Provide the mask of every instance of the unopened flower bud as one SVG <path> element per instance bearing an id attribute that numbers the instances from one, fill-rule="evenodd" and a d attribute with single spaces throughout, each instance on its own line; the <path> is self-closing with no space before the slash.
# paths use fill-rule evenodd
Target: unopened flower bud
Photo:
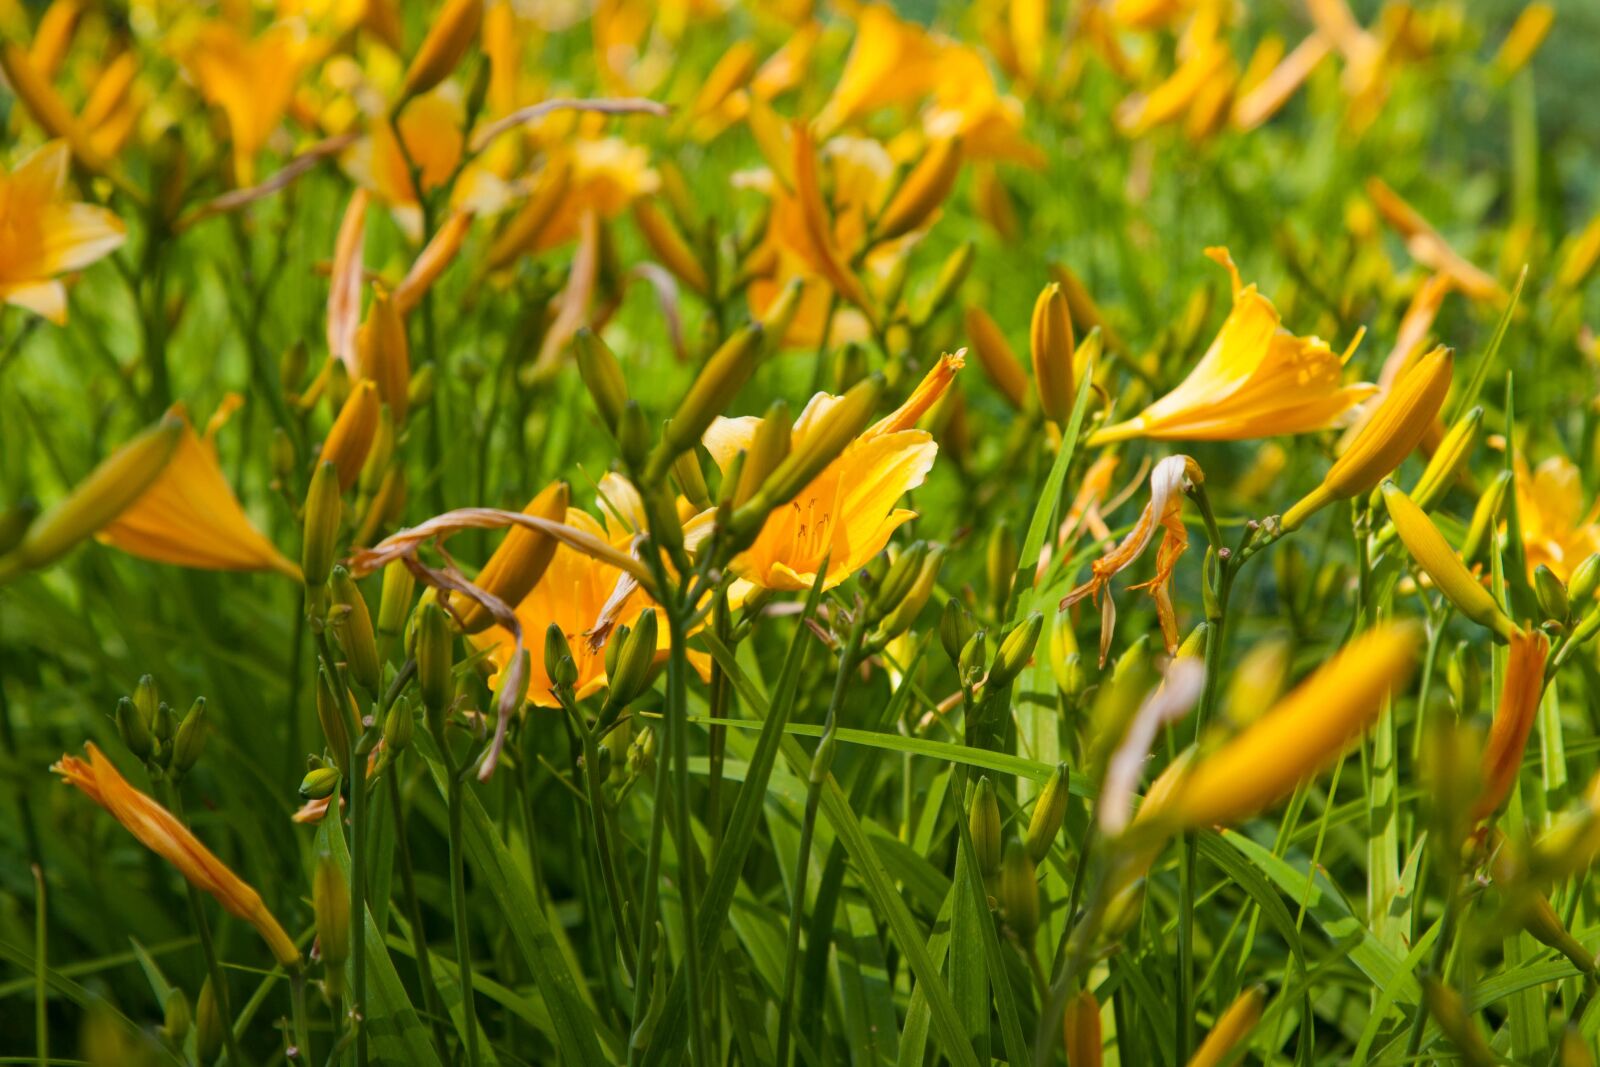
<path id="1" fill-rule="evenodd" d="M 1470 453 L 1483 418 L 1483 407 L 1475 406 L 1456 421 L 1433 454 L 1410 495 L 1419 508 L 1428 511 L 1442 498 Z"/>
<path id="2" fill-rule="evenodd" d="M 335 559 L 343 508 L 338 472 L 332 462 L 322 461 L 318 465 L 308 488 L 304 509 L 304 523 L 301 567 L 307 595 L 308 612 L 312 618 L 320 618 L 325 586 Z"/>
<path id="3" fill-rule="evenodd" d="M 1489 545 L 1490 539 L 1499 522 L 1503 505 L 1514 477 L 1512 472 L 1502 470 L 1484 491 L 1476 504 L 1461 551 L 1462 561 L 1471 564 Z"/>
<path id="4" fill-rule="evenodd" d="M 607 651 L 615 644 L 621 644 L 613 670 L 608 664 L 608 682 L 610 689 L 608 704 L 619 710 L 641 695 L 648 686 L 654 669 L 659 638 L 659 625 L 655 608 L 646 608 L 619 642 L 617 634 L 608 642 Z"/>
<path id="5" fill-rule="evenodd" d="M 316 711 L 333 761 L 343 775 L 348 776 L 351 772 L 351 751 L 354 738 L 358 732 L 355 713 L 348 692 L 340 692 L 341 686 L 325 669 L 319 669 L 316 699 Z"/>
<path id="6" fill-rule="evenodd" d="M 120 736 L 131 752 L 141 760 L 147 760 L 153 752 L 154 743 L 149 724 L 145 717 L 128 697 L 121 697 L 116 705 L 115 719 Z"/>
<path id="7" fill-rule="evenodd" d="M 1000 896 L 1006 922 L 1026 944 L 1030 943 L 1039 925 L 1040 913 L 1039 896 L 1035 867 L 1026 848 L 1018 841 L 1013 840 L 1006 847 L 1001 869 Z"/>
<path id="8" fill-rule="evenodd" d="M 1488 591 L 1474 578 L 1428 517 L 1391 481 L 1383 485 L 1384 499 L 1398 535 L 1417 564 L 1427 573 L 1441 593 L 1451 601 L 1464 616 L 1490 629 L 1502 639 L 1508 639 L 1517 628 Z"/>
<path id="9" fill-rule="evenodd" d="M 969 638 L 961 650 L 957 662 L 959 675 L 964 686 L 975 685 L 982 680 L 987 661 L 987 648 L 986 631 L 978 628 Z"/>
<path id="10" fill-rule="evenodd" d="M 384 646 L 382 658 L 392 658 L 393 649 L 403 634 L 411 611 L 411 600 L 415 586 L 415 578 L 402 561 L 396 560 L 386 565 L 383 572 L 376 631 Z"/>
<path id="11" fill-rule="evenodd" d="M 975 629 L 975 624 L 970 613 L 953 597 L 947 600 L 941 617 L 939 634 L 941 643 L 953 666 L 959 665 L 963 652 Z"/>
<path id="12" fill-rule="evenodd" d="M 164 1007 L 164 1019 L 160 1030 L 162 1039 L 172 1048 L 181 1049 L 193 1025 L 192 1011 L 187 997 L 182 990 L 175 987 L 170 989 Z"/>
<path id="13" fill-rule="evenodd" d="M 692 291 L 703 297 L 710 296 L 712 289 L 710 279 L 704 267 L 687 240 L 674 222 L 648 199 L 638 199 L 632 204 L 634 221 L 654 256 L 667 270 Z"/>
<path id="14" fill-rule="evenodd" d="M 992 529 L 987 545 L 985 564 L 986 583 L 990 596 L 991 611 L 996 618 L 1003 619 L 1017 568 L 1020 552 L 1015 533 L 1009 522 L 1002 517 Z"/>
<path id="15" fill-rule="evenodd" d="M 962 158 L 960 140 L 952 137 L 935 140 L 892 195 L 873 227 L 873 237 L 878 241 L 888 241 L 902 236 L 923 225 L 948 196 L 959 174 Z"/>
<path id="16" fill-rule="evenodd" d="M 1063 1037 L 1068 1067 L 1099 1067 L 1102 1063 L 1102 1032 L 1100 1020 L 1100 1006 L 1091 990 L 1083 989 L 1067 1001 L 1063 1016 Z"/>
<path id="17" fill-rule="evenodd" d="M 313 877 L 313 908 L 318 941 L 329 994 L 336 998 L 342 995 L 344 980 L 344 965 L 350 954 L 351 937 L 350 892 L 342 870 L 329 854 L 325 852 L 318 856 Z"/>
<path id="18" fill-rule="evenodd" d="M 985 775 L 980 777 L 975 789 L 969 816 L 969 831 L 972 841 L 979 874 L 987 881 L 999 872 L 1002 860 L 1002 819 L 997 799 L 989 778 Z"/>
<path id="19" fill-rule="evenodd" d="M 409 347 L 404 319 L 396 302 L 381 285 L 376 285 L 366 319 L 357 332 L 357 349 L 362 376 L 374 382 L 379 400 L 388 406 L 396 425 L 404 425 L 410 402 L 411 370 Z"/>
<path id="20" fill-rule="evenodd" d="M 1086 687 L 1087 679 L 1075 633 L 1073 629 L 1070 611 L 1057 611 L 1052 621 L 1049 649 L 1049 662 L 1058 688 L 1069 703 L 1076 701 Z"/>
<path id="21" fill-rule="evenodd" d="M 368 693 L 376 693 L 381 681 L 381 666 L 371 618 L 365 599 L 346 568 L 341 565 L 333 568 L 330 585 L 335 604 L 333 629 L 345 654 L 349 671 L 355 683 Z"/>
<path id="22" fill-rule="evenodd" d="M 761 321 L 766 344 L 770 352 L 782 344 L 799 310 L 805 287 L 801 279 L 795 278 L 788 283 L 767 307 Z"/>
<path id="23" fill-rule="evenodd" d="M 396 442 L 396 426 L 390 407 L 386 403 L 380 405 L 377 425 L 357 482 L 360 494 L 370 497 L 379 493 L 392 467 Z"/>
<path id="24" fill-rule="evenodd" d="M 571 684 L 576 678 L 576 669 L 568 640 L 560 625 L 556 623 L 551 623 L 546 627 L 544 645 L 544 664 L 546 674 L 553 686 L 558 687 Z"/>
<path id="25" fill-rule="evenodd" d="M 623 407 L 617 430 L 617 438 L 621 457 L 630 471 L 638 470 L 644 463 L 650 447 L 650 429 L 642 410 L 636 400 L 628 400 Z"/>
<path id="26" fill-rule="evenodd" d="M 922 564 L 927 552 L 926 542 L 917 541 L 900 552 L 890 565 L 869 605 L 869 617 L 879 619 L 898 606 L 910 592 L 920 573 Z"/>
<path id="27" fill-rule="evenodd" d="M 1459 993 L 1431 973 L 1422 977 L 1423 1000 L 1440 1029 L 1462 1061 L 1468 1067 L 1489 1067 L 1500 1062 L 1467 1011 Z"/>
<path id="28" fill-rule="evenodd" d="M 272 487 L 276 490 L 281 490 L 290 485 L 293 474 L 298 464 L 294 443 L 285 429 L 281 426 L 273 426 L 269 446 L 269 462 L 272 475 Z"/>
<path id="29" fill-rule="evenodd" d="M 952 302 L 969 273 L 975 259 L 975 243 L 969 239 L 963 241 L 944 261 L 932 287 L 929 291 L 925 305 L 916 320 L 920 324 L 925 324 Z"/>
<path id="30" fill-rule="evenodd" d="M 837 728 L 829 727 L 823 735 L 814 753 L 809 775 L 810 784 L 819 784 L 825 782 L 831 773 L 831 768 L 837 748 Z"/>
<path id="31" fill-rule="evenodd" d="M 627 383 L 619 361 L 600 336 L 586 325 L 577 332 L 573 346 L 580 375 L 595 405 L 607 427 L 615 434 L 618 430 L 623 408 L 628 401 Z"/>
<path id="32" fill-rule="evenodd" d="M 1059 284 L 1051 282 L 1039 295 L 1034 308 L 1030 331 L 1030 342 L 1035 384 L 1039 397 L 1041 409 L 1047 418 L 1064 427 L 1073 407 L 1073 365 L 1075 342 L 1068 304 Z"/>
<path id="33" fill-rule="evenodd" d="M 215 1061 L 224 1041 L 224 1022 L 210 978 L 204 980 L 196 1005 L 195 1016 L 196 1055 L 200 1063 L 211 1063 Z"/>
<path id="34" fill-rule="evenodd" d="M 664 435 L 655 473 L 659 476 L 680 452 L 698 443 L 713 420 L 724 411 L 751 376 L 762 352 L 763 328 L 760 323 L 750 323 L 735 331 L 708 359 L 676 410 Z"/>
<path id="35" fill-rule="evenodd" d="M 1266 1000 L 1264 986 L 1254 986 L 1240 994 L 1218 1019 L 1190 1062 L 1190 1067 L 1215 1067 L 1229 1060 L 1229 1054 L 1245 1040 L 1260 1019 Z"/>
<path id="36" fill-rule="evenodd" d="M 207 703 L 204 697 L 198 697 L 178 726 L 173 741 L 170 770 L 175 777 L 185 774 L 197 763 L 204 750 L 207 727 L 205 719 Z"/>
<path id="37" fill-rule="evenodd" d="M 1539 606 L 1547 619 L 1564 624 L 1570 616 L 1570 602 L 1567 588 L 1550 568 L 1544 564 L 1540 564 L 1535 570 L 1533 586 Z"/>
<path id="38" fill-rule="evenodd" d="M 409 747 L 414 736 L 415 728 L 415 718 L 411 707 L 405 700 L 397 700 L 391 707 L 386 716 L 383 729 L 383 739 L 386 752 L 392 756 Z"/>
<path id="39" fill-rule="evenodd" d="M 791 447 L 792 422 L 786 401 L 780 398 L 773 401 L 766 411 L 755 431 L 741 467 L 732 505 L 737 509 L 752 498 L 771 474 L 788 455 Z"/>
<path id="40" fill-rule="evenodd" d="M 402 88 L 402 99 L 408 99 L 427 92 L 435 87 L 453 72 L 478 36 L 484 13 L 484 0 L 448 0 L 431 22 L 428 32 L 407 70 Z"/>
<path id="41" fill-rule="evenodd" d="M 1572 571 L 1569 577 L 1568 592 L 1571 604 L 1576 606 L 1577 613 L 1581 614 L 1589 610 L 1597 588 L 1600 587 L 1600 553 L 1593 553 L 1580 562 Z"/>
<path id="42" fill-rule="evenodd" d="M 436 386 L 436 376 L 435 363 L 426 363 L 412 373 L 408 396 L 407 409 L 413 411 L 425 407 L 431 402 Z"/>
<path id="43" fill-rule="evenodd" d="M 1237 729 L 1252 723 L 1273 705 L 1281 694 L 1288 679 L 1291 665 L 1291 647 L 1289 641 L 1279 638 L 1268 638 L 1253 646 L 1243 657 L 1230 680 L 1224 705 L 1230 725 Z"/>
<path id="44" fill-rule="evenodd" d="M 966 309 L 965 320 L 967 336 L 986 377 L 1012 408 L 1021 412 L 1027 405 L 1028 379 L 1023 367 L 999 327 L 984 309 L 973 306 Z"/>
<path id="45" fill-rule="evenodd" d="M 341 492 L 346 491 L 356 484 L 376 433 L 380 416 L 380 401 L 376 385 L 370 380 L 364 379 L 353 387 L 328 433 L 320 453 L 320 460 L 333 464 L 336 469 Z"/>
<path id="46" fill-rule="evenodd" d="M 884 617 L 878 628 L 878 636 L 883 639 L 893 638 L 909 630 L 931 597 L 937 580 L 945 551 L 944 546 L 932 546 L 923 556 L 915 580 L 910 588 L 900 600 Z"/>
<path id="47" fill-rule="evenodd" d="M 313 768 L 305 775 L 299 787 L 299 795 L 306 800 L 322 799 L 331 796 L 339 786 L 341 775 L 335 767 L 324 765 Z"/>
<path id="48" fill-rule="evenodd" d="M 681 453 L 674 462 L 672 469 L 673 477 L 683 495 L 697 511 L 706 509 L 712 505 L 700 458 L 700 451 L 696 448 L 690 448 Z"/>
<path id="49" fill-rule="evenodd" d="M 654 729 L 642 729 L 629 747 L 627 762 L 630 773 L 637 777 L 646 776 L 654 772 L 657 741 Z"/>
<path id="50" fill-rule="evenodd" d="M 164 743 L 172 741 L 175 737 L 178 721 L 176 714 L 170 705 L 163 701 L 158 706 L 152 721 L 152 732 L 156 741 Z"/>
<path id="51" fill-rule="evenodd" d="M 430 602 L 420 605 L 416 631 L 415 652 L 419 688 L 429 716 L 430 726 L 442 723 L 442 716 L 452 700 L 454 691 L 453 670 L 453 639 L 442 608 L 437 603 Z"/>
<path id="52" fill-rule="evenodd" d="M 540 580 L 554 555 L 559 543 L 544 531 L 513 525 L 489 559 L 480 570 L 474 582 L 477 587 L 495 596 L 514 609 Z M 557 523 L 564 522 L 569 501 L 569 491 L 566 482 L 556 481 L 545 488 L 524 508 L 523 513 L 531 517 Z M 451 604 L 459 616 L 463 632 L 470 634 L 479 633 L 493 624 L 494 616 L 477 600 L 461 595 L 453 595 Z"/>
<path id="53" fill-rule="evenodd" d="M 1042 862 L 1049 851 L 1064 821 L 1070 797 L 1069 776 L 1065 763 L 1058 763 L 1055 770 L 1036 799 L 1025 837 L 1025 844 L 1030 859 L 1036 864 Z"/>
<path id="54" fill-rule="evenodd" d="M 989 685 L 1002 686 L 1011 682 L 1020 674 L 1030 661 L 1042 630 L 1043 622 L 1042 612 L 1034 611 L 1009 631 L 1002 641 L 989 674 Z"/>
<path id="55" fill-rule="evenodd" d="M 831 375 L 833 392 L 843 394 L 866 377 L 870 370 L 866 351 L 859 343 L 848 342 L 837 350 L 833 357 Z"/>

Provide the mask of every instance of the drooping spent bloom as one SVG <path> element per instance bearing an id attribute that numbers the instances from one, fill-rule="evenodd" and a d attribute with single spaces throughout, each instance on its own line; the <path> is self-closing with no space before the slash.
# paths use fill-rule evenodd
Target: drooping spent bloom
<path id="1" fill-rule="evenodd" d="M 732 562 L 733 569 L 742 581 L 761 588 L 794 591 L 809 589 L 826 564 L 825 588 L 835 587 L 884 549 L 894 531 L 916 513 L 895 506 L 901 496 L 922 484 L 939 450 L 928 432 L 915 428 L 919 419 L 945 394 L 964 363 L 964 353 L 943 355 L 902 406 L 867 428 L 790 501 L 769 514 L 752 544 Z M 762 421 L 760 417 L 716 418 L 703 438 L 714 461 L 726 472 L 738 453 L 750 450 Z M 825 414 L 844 398 L 818 392 L 795 421 L 791 435 L 792 449 L 799 451 Z"/>
<path id="2" fill-rule="evenodd" d="M 298 965 L 301 953 L 253 888 L 237 876 L 167 809 L 128 783 L 92 741 L 86 745 L 88 760 L 65 754 L 51 769 L 106 810 L 144 845 L 178 869 L 191 884 L 216 898 L 225 910 L 255 927 L 282 966 Z"/>
<path id="3" fill-rule="evenodd" d="M 1568 581 L 1574 568 L 1591 554 L 1600 551 L 1600 498 L 1584 511 L 1581 473 L 1575 464 L 1561 455 L 1548 457 L 1530 472 L 1520 452 L 1515 457 L 1515 488 L 1519 522 L 1530 579 L 1540 565 L 1548 566 L 1563 582 Z"/>
<path id="4" fill-rule="evenodd" d="M 0 274 L 0 301 L 26 308 L 59 325 L 67 320 L 67 293 L 57 275 L 87 266 L 118 248 L 126 237 L 124 225 L 116 215 L 101 206 L 67 200 L 65 190 L 70 153 L 66 142 L 57 140 L 41 146 L 8 173 L 0 171 Z"/>
<path id="5" fill-rule="evenodd" d="M 1342 385 L 1342 369 L 1354 347 L 1340 356 L 1317 336 L 1300 337 L 1284 329 L 1275 306 L 1252 285 L 1244 286 L 1226 248 L 1207 248 L 1206 254 L 1229 271 L 1233 287 L 1233 308 L 1209 348 L 1183 382 L 1131 420 L 1096 431 L 1090 443 L 1105 444 L 1137 437 L 1166 440 L 1235 440 L 1309 432 L 1333 426 L 1349 409 L 1375 390 L 1365 383 Z"/>
<path id="6" fill-rule="evenodd" d="M 1130 588 L 1147 589 L 1154 600 L 1167 652 L 1174 653 L 1178 645 L 1178 626 L 1170 588 L 1173 571 L 1189 540 L 1181 517 L 1185 488 L 1203 481 L 1204 475 L 1196 462 L 1187 455 L 1173 455 L 1159 462 L 1150 475 L 1151 497 L 1131 531 L 1119 544 L 1091 564 L 1092 578 L 1069 592 L 1058 605 L 1063 610 L 1089 596 L 1102 608 L 1100 663 L 1105 664 L 1115 626 L 1116 612 L 1113 598 L 1107 592 L 1111 579 L 1139 559 L 1154 538 L 1158 526 L 1162 531 L 1162 541 L 1157 551 L 1155 576 Z"/>
<path id="7" fill-rule="evenodd" d="M 129 554 L 148 560 L 199 569 L 233 571 L 270 570 L 299 582 L 301 569 L 278 550 L 252 523 L 223 474 L 214 436 L 242 400 L 235 394 L 211 417 L 203 436 L 196 434 L 181 403 L 168 412 L 184 423 L 176 446 L 167 464 L 147 489 L 98 533 L 99 540 Z"/>

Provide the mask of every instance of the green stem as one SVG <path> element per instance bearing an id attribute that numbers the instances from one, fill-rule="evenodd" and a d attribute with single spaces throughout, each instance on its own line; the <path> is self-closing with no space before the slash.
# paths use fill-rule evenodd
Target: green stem
<path id="1" fill-rule="evenodd" d="M 443 1024 L 445 1010 L 440 1002 L 431 967 L 431 960 L 424 929 L 419 899 L 415 889 L 414 870 L 406 829 L 397 759 L 391 766 L 387 775 L 389 796 L 394 822 L 403 891 L 419 979 L 436 1049 L 442 1062 L 448 1062 L 448 1040 Z"/>
<path id="2" fill-rule="evenodd" d="M 48 916 L 44 875 L 41 867 L 36 863 L 31 867 L 36 889 L 36 924 L 34 973 L 35 983 L 35 1007 L 36 1055 L 40 1067 L 46 1067 L 49 1063 L 48 1007 L 47 990 L 47 920 Z"/>
<path id="3" fill-rule="evenodd" d="M 582 740 L 584 759 L 583 774 L 595 847 L 612 919 L 624 957 L 624 963 L 630 974 L 636 974 L 636 965 L 634 933 L 629 926 L 620 891 L 613 848 L 608 828 L 600 769 L 600 746 L 594 731 L 579 719 L 576 710 L 572 709 Z"/>
<path id="4" fill-rule="evenodd" d="M 303 965 L 296 965 L 290 975 L 291 987 L 291 1006 L 297 1054 L 293 1059 L 294 1062 L 311 1062 L 312 1055 L 306 1007 L 306 973 Z"/>
<path id="5" fill-rule="evenodd" d="M 352 938 L 353 991 L 358 1029 L 356 1040 L 357 1063 L 365 1067 L 369 1055 L 366 1022 L 366 938 L 359 932 L 364 930 L 365 918 L 367 778 L 360 743 L 352 744 L 351 758 L 348 762 L 351 800 L 351 850 L 352 864 L 350 917 L 359 935 Z"/>
<path id="6" fill-rule="evenodd" d="M 225 1049 L 229 1067 L 240 1067 L 248 1062 L 243 1056 L 238 1045 L 227 987 L 198 889 L 186 877 L 185 884 L 192 917 L 198 934 L 217 1009 L 221 1017 Z M 169 808 L 182 824 L 187 825 L 181 795 L 175 785 L 168 779 L 165 788 Z"/>
<path id="7" fill-rule="evenodd" d="M 462 776 L 466 772 L 451 766 L 447 791 L 450 870 L 450 886 L 459 979 L 461 984 L 463 1025 L 465 1031 L 466 1061 L 469 1067 L 479 1067 L 477 1024 L 474 1003 L 473 976 L 467 922 L 467 904 L 464 881 L 464 858 L 462 822 L 464 801 Z"/>

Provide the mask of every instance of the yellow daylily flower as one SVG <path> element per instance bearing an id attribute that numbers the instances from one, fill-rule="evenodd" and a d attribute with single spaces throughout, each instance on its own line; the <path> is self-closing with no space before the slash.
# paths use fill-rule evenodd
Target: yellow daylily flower
<path id="1" fill-rule="evenodd" d="M 904 494 L 922 484 L 939 450 L 929 433 L 913 427 L 945 393 L 964 364 L 963 354 L 943 355 L 901 407 L 869 427 L 788 503 L 770 513 L 753 543 L 733 561 L 732 568 L 744 585 L 736 583 L 734 595 L 737 599 L 750 587 L 792 591 L 809 589 L 825 564 L 824 588 L 835 587 L 884 549 L 894 531 L 916 513 L 894 506 Z M 726 472 L 737 455 L 750 449 L 763 420 L 759 417 L 716 418 L 702 440 L 714 461 Z M 844 398 L 818 392 L 795 421 L 791 433 L 791 448 L 800 450 L 825 413 Z"/>
<path id="2" fill-rule="evenodd" d="M 196 434 L 181 403 L 168 412 L 184 422 L 178 442 L 163 470 L 143 493 L 98 532 L 98 540 L 145 560 L 200 569 L 232 571 L 270 570 L 299 582 L 300 568 L 286 557 L 254 526 L 224 477 L 213 436 L 241 399 L 234 395 L 212 418 L 203 437 Z"/>
<path id="3" fill-rule="evenodd" d="M 605 659 L 606 644 L 617 625 L 630 625 L 654 602 L 618 568 L 563 544 L 558 544 L 534 587 L 514 606 L 527 646 L 536 650 L 530 657 L 526 700 L 543 707 L 558 707 L 539 649 L 548 626 L 556 623 L 565 635 L 578 671 L 573 690 L 580 701 L 608 687 Z M 599 485 L 602 521 L 577 508 L 567 508 L 564 524 L 626 551 L 643 525 L 643 506 L 633 485 L 617 474 L 607 474 Z M 513 635 L 497 624 L 467 638 L 479 649 L 485 650 L 496 672 L 503 670 L 516 649 Z M 658 628 L 660 655 L 665 655 L 671 639 L 667 626 Z M 710 667 L 703 654 L 690 654 L 691 663 L 704 674 Z"/>
<path id="4" fill-rule="evenodd" d="M 95 205 L 69 201 L 64 193 L 71 150 L 60 140 L 44 144 L 9 172 L 0 172 L 0 236 L 5 252 L 0 258 L 0 301 L 29 309 L 59 325 L 67 320 L 67 291 L 56 275 L 81 268 L 113 252 L 126 238 L 124 225 L 114 213 Z"/>
<path id="5" fill-rule="evenodd" d="M 253 888 L 231 870 L 167 809 L 129 784 L 92 741 L 86 745 L 88 760 L 65 754 L 51 769 L 113 816 L 144 845 L 178 869 L 191 884 L 216 898 L 225 910 L 255 927 L 280 963 L 287 967 L 299 965 L 301 953 Z"/>
<path id="6" fill-rule="evenodd" d="M 190 43 L 181 51 L 181 58 L 207 102 L 221 110 L 226 118 L 232 151 L 233 179 L 238 186 L 251 186 L 256 180 L 256 156 L 289 110 L 300 75 L 312 60 L 315 47 L 292 23 L 277 23 L 252 39 L 227 21 L 212 21 L 199 27 Z"/>
<path id="7" fill-rule="evenodd" d="M 854 43 L 833 93 L 815 119 L 819 138 L 880 107 L 917 102 L 935 87 L 942 76 L 940 64 L 944 44 L 917 24 L 902 19 L 886 4 L 870 4 L 861 10 L 856 20 Z"/>
<path id="8" fill-rule="evenodd" d="M 1564 582 L 1570 578 L 1572 570 L 1588 556 L 1600 550 L 1600 498 L 1584 513 L 1581 472 L 1571 461 L 1559 456 L 1548 457 L 1531 471 L 1519 452 L 1515 458 L 1515 488 L 1519 521 L 1530 580 L 1539 565 L 1546 565 Z"/>
<path id="9" fill-rule="evenodd" d="M 1137 437 L 1167 440 L 1236 440 L 1309 432 L 1333 426 L 1347 411 L 1375 390 L 1365 383 L 1342 385 L 1342 368 L 1354 346 L 1341 357 L 1316 336 L 1299 337 L 1282 328 L 1277 309 L 1254 285 L 1244 286 L 1226 248 L 1208 248 L 1206 254 L 1229 271 L 1234 291 L 1234 307 L 1206 353 L 1182 383 L 1131 420 L 1096 431 L 1090 443 L 1105 444 Z"/>

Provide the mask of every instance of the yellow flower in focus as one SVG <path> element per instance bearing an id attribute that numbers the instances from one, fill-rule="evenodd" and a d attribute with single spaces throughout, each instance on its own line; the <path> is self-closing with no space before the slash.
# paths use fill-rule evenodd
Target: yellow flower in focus
<path id="1" fill-rule="evenodd" d="M 125 239 L 125 227 L 115 214 L 99 206 L 66 200 L 65 189 L 70 153 L 64 141 L 52 141 L 37 149 L 11 171 L 0 173 L 0 301 L 31 310 L 59 325 L 66 321 L 67 293 L 57 274 L 82 268 L 114 251 Z"/>
<path id="2" fill-rule="evenodd" d="M 237 876 L 164 807 L 128 783 L 92 741 L 86 745 L 88 761 L 65 754 L 51 769 L 113 816 L 145 846 L 178 869 L 191 884 L 216 898 L 225 910 L 255 927 L 281 965 L 288 967 L 300 963 L 300 952 L 253 888 Z"/>
<path id="3" fill-rule="evenodd" d="M 1515 488 L 1519 521 L 1530 580 L 1539 565 L 1546 565 L 1564 582 L 1570 579 L 1572 570 L 1587 557 L 1600 549 L 1600 498 L 1584 513 L 1581 472 L 1573 463 L 1561 456 L 1548 457 L 1531 472 L 1519 452 L 1515 458 Z"/>
<path id="4" fill-rule="evenodd" d="M 604 646 L 618 625 L 631 625 L 653 601 L 624 575 L 623 570 L 559 543 L 535 586 L 514 606 L 526 646 L 535 650 L 530 659 L 526 700 L 543 707 L 558 707 L 539 649 L 549 624 L 557 624 L 565 635 L 578 671 L 573 690 L 580 701 L 608 687 Z M 568 508 L 564 524 L 626 550 L 642 527 L 644 510 L 634 487 L 618 474 L 607 474 L 598 485 L 603 523 L 581 509 Z M 495 671 L 503 670 L 516 648 L 512 633 L 497 625 L 468 637 L 476 648 L 486 651 Z M 669 647 L 670 631 L 664 625 L 659 628 L 659 648 L 663 656 Z M 708 668 L 703 655 L 691 653 L 690 659 L 700 671 Z"/>
<path id="5" fill-rule="evenodd" d="M 835 587 L 884 549 L 894 531 L 916 513 L 894 506 L 904 494 L 922 484 L 939 451 L 930 434 L 914 425 L 946 392 L 964 363 L 962 354 L 942 356 L 900 408 L 867 428 L 795 498 L 771 512 L 753 543 L 733 561 L 732 569 L 747 586 L 735 585 L 735 600 L 750 587 L 794 591 L 810 589 L 825 564 L 824 588 Z M 748 417 L 715 419 L 702 442 L 724 473 L 740 452 L 749 452 L 763 419 Z M 825 413 L 843 398 L 818 392 L 795 421 L 791 434 L 791 449 L 800 450 Z"/>
<path id="6" fill-rule="evenodd" d="M 180 55 L 206 101 L 222 111 L 227 121 L 232 154 L 234 184 L 245 187 L 256 183 L 256 156 L 287 113 L 300 76 L 312 59 L 313 45 L 289 23 L 274 24 L 257 37 L 249 39 L 229 22 L 215 21 L 202 25 Z"/>
<path id="7" fill-rule="evenodd" d="M 1203 482 L 1204 474 L 1191 456 L 1175 455 L 1163 459 L 1150 474 L 1151 497 L 1134 526 L 1119 544 L 1091 564 L 1091 579 L 1070 591 L 1057 606 L 1063 611 L 1088 596 L 1102 608 L 1102 621 L 1099 663 L 1105 665 L 1115 627 L 1116 612 L 1113 598 L 1108 594 L 1102 598 L 1114 576 L 1140 559 L 1159 527 L 1163 533 L 1157 553 L 1155 576 L 1129 589 L 1147 589 L 1155 601 L 1165 646 L 1170 655 L 1178 648 L 1177 618 L 1171 596 L 1171 580 L 1177 562 L 1189 544 L 1182 518 L 1182 508 L 1186 487 Z"/>
<path id="8" fill-rule="evenodd" d="M 1089 443 L 1101 445 L 1137 437 L 1166 440 L 1238 440 L 1309 432 L 1333 426 L 1351 408 L 1375 390 L 1368 384 L 1341 385 L 1343 364 L 1351 354 L 1337 355 L 1320 338 L 1297 336 L 1282 328 L 1276 307 L 1252 285 L 1244 287 L 1226 248 L 1209 248 L 1205 253 L 1229 271 L 1234 289 L 1234 306 L 1208 350 L 1182 383 L 1131 420 L 1098 430 Z"/>
<path id="9" fill-rule="evenodd" d="M 169 411 L 184 422 L 177 445 L 162 471 L 140 496 L 98 532 L 98 539 L 126 553 L 151 561 L 207 570 L 238 571 L 270 570 L 299 582 L 300 568 L 286 557 L 253 525 L 224 477 L 213 436 L 241 400 L 235 395 L 212 417 L 203 437 L 196 434 L 181 403 Z"/>

